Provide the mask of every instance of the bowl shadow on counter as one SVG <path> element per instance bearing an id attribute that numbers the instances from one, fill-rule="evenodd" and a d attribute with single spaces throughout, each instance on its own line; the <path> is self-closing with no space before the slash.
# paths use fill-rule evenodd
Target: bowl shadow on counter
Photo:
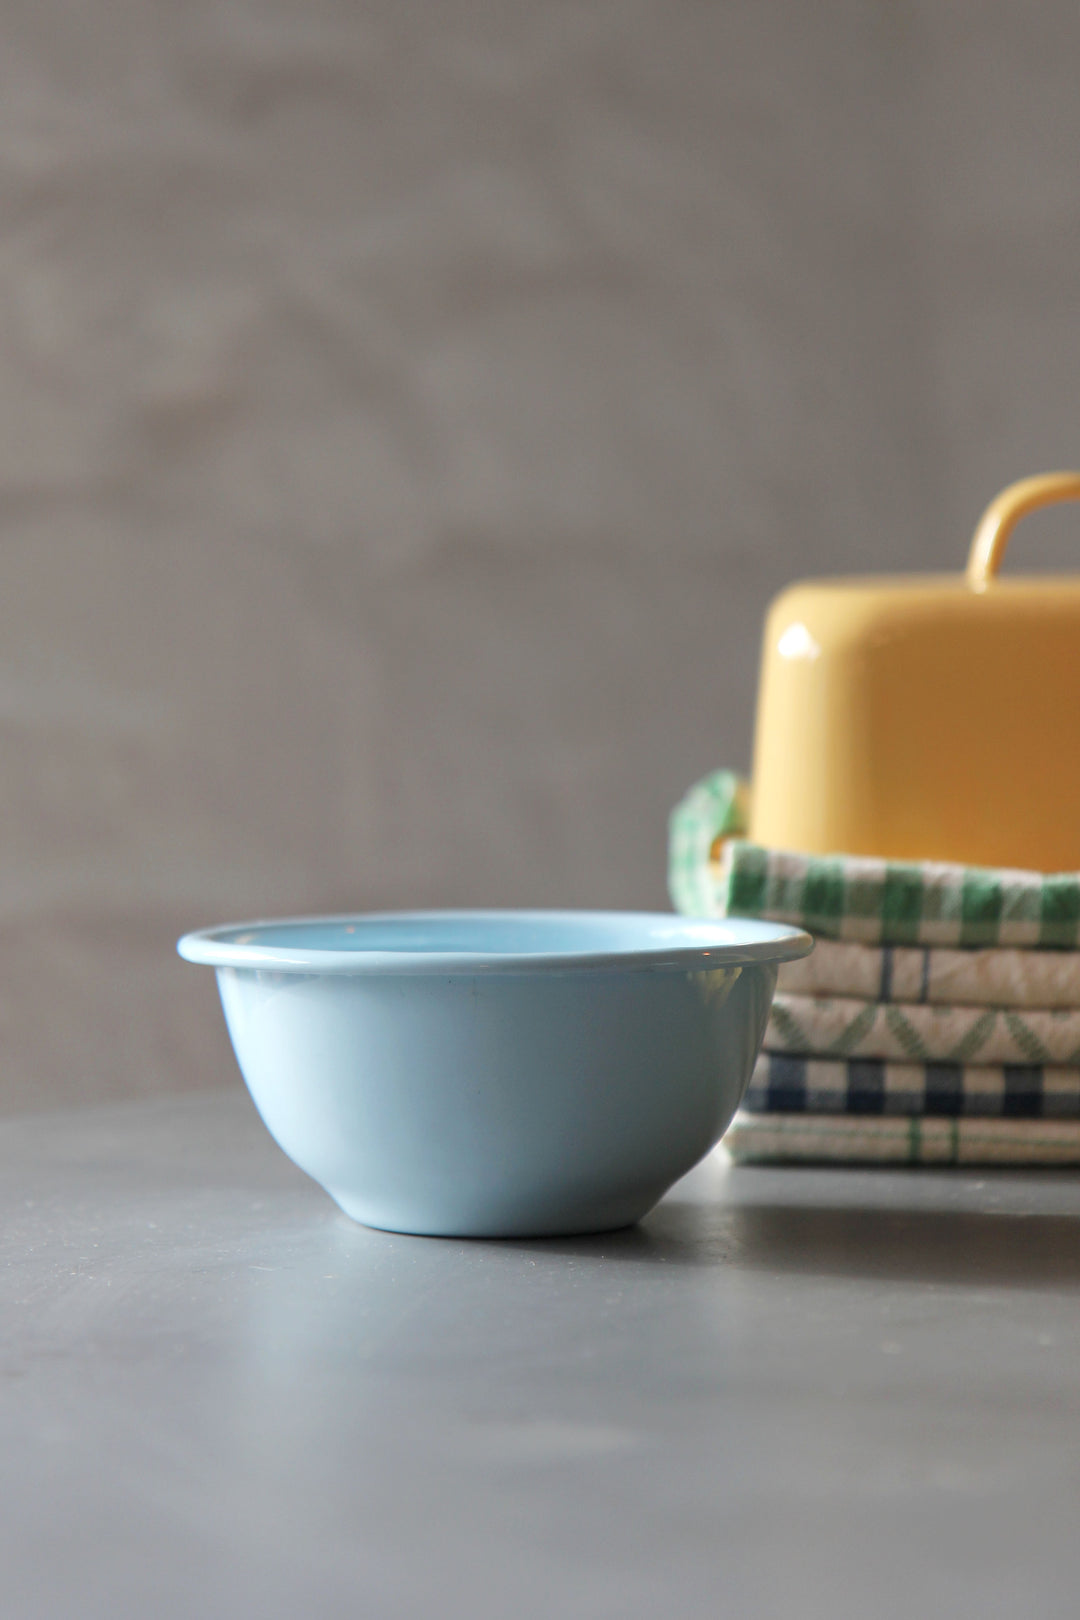
<path id="1" fill-rule="evenodd" d="M 638 1226 L 598 1236 L 512 1241 L 514 1247 L 614 1263 L 743 1269 L 810 1276 L 987 1287 L 1054 1288 L 1080 1283 L 1080 1215 L 941 1209 L 896 1209 L 789 1201 L 691 1201 L 668 1197 Z"/>

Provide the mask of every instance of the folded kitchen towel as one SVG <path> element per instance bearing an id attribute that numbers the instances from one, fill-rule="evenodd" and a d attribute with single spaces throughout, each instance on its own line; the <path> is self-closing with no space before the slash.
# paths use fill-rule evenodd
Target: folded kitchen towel
<path id="1" fill-rule="evenodd" d="M 898 1164 L 1068 1166 L 1080 1164 L 1080 1120 L 945 1119 L 811 1115 L 778 1113 L 757 1115 L 739 1112 L 722 1142 L 737 1163 L 894 1163 Z"/>
<path id="2" fill-rule="evenodd" d="M 675 808 L 669 820 L 669 890 L 675 909 L 686 915 L 716 915 L 716 883 L 715 862 L 724 839 L 745 834 L 749 824 L 750 790 L 746 781 L 731 771 L 715 771 L 693 786 Z"/>
<path id="3" fill-rule="evenodd" d="M 948 1062 L 958 1064 L 1080 1065 L 1080 1010 L 989 1008 L 881 1003 L 850 998 L 806 996 L 782 992 L 775 995 L 764 1045 L 770 1051 L 833 1057 L 865 1057 L 908 1062 Z"/>
<path id="4" fill-rule="evenodd" d="M 669 828 L 669 889 L 676 908 L 686 914 L 762 917 L 795 924 L 827 938 L 878 944 L 966 947 L 1008 946 L 1080 949 L 1080 873 L 1052 874 L 934 862 L 896 861 L 840 854 L 826 856 L 768 849 L 745 840 L 750 790 L 733 772 L 717 772 L 692 788 L 672 813 Z"/>
<path id="5" fill-rule="evenodd" d="M 782 991 L 808 995 L 841 995 L 885 1003 L 892 1002 L 1044 1009 L 1080 1008 L 1080 951 L 1036 951 L 1016 947 L 973 949 L 865 945 L 819 939 L 811 956 L 781 965 L 778 984 Z"/>
<path id="6" fill-rule="evenodd" d="M 878 1058 L 840 1059 L 765 1052 L 759 1054 L 742 1107 L 746 1113 L 960 1116 L 1023 1118 L 1080 1118 L 1080 1068 L 1027 1064 L 893 1063 Z"/>
<path id="7" fill-rule="evenodd" d="M 765 849 L 742 840 L 728 840 L 722 847 L 713 900 L 718 915 L 763 917 L 795 924 L 827 937 L 875 943 L 962 946 L 1011 945 L 1076 948 L 1080 942 L 1080 873 L 1054 875 L 930 862 L 890 862 L 863 856 L 821 856 Z"/>

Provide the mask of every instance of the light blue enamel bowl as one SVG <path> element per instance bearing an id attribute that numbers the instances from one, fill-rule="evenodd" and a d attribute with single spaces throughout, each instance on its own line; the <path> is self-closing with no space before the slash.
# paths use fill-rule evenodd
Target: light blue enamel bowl
<path id="1" fill-rule="evenodd" d="M 764 1033 L 779 963 L 810 951 L 810 936 L 782 925 L 742 920 L 696 921 L 663 914 L 519 911 L 358 915 L 260 922 L 190 933 L 178 943 L 181 956 L 216 968 L 228 1028 L 244 1078 L 267 1129 L 290 1158 L 324 1187 L 350 1217 L 373 1227 L 418 1234 L 492 1237 L 584 1233 L 620 1227 L 640 1219 L 721 1137 L 744 1094 Z"/>

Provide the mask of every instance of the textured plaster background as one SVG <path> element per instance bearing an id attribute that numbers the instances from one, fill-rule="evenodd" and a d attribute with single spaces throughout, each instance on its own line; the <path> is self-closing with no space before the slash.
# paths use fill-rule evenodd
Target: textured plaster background
<path id="1" fill-rule="evenodd" d="M 1078 460 L 1080 13 L 1074 5 L 977 0 L 717 0 L 436 0 L 4 0 L 0 34 L 0 1107 L 11 1109 L 228 1082 L 234 1073 L 209 975 L 179 964 L 171 947 L 182 928 L 255 913 L 422 904 L 664 905 L 664 816 L 687 782 L 717 763 L 748 765 L 758 636 L 766 599 L 795 573 L 959 565 L 981 504 L 1012 476 Z M 1074 555 L 1080 533 L 1045 523 L 1025 543 L 1036 560 Z"/>

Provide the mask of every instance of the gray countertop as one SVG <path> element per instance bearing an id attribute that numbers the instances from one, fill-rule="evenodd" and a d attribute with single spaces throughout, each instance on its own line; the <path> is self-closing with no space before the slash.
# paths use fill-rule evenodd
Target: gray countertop
<path id="1" fill-rule="evenodd" d="M 1068 1174 L 733 1169 L 716 1155 L 678 1186 L 640 1228 L 603 1238 L 501 1243 L 398 1237 L 354 1226 L 276 1150 L 240 1092 L 11 1121 L 0 1126 L 3 1246 L 0 1363 L 0 1548 L 4 1619 L 455 1617 L 484 1620 L 633 1620 L 660 1617 L 1067 1617 L 1080 1610 L 1080 1177 Z"/>

